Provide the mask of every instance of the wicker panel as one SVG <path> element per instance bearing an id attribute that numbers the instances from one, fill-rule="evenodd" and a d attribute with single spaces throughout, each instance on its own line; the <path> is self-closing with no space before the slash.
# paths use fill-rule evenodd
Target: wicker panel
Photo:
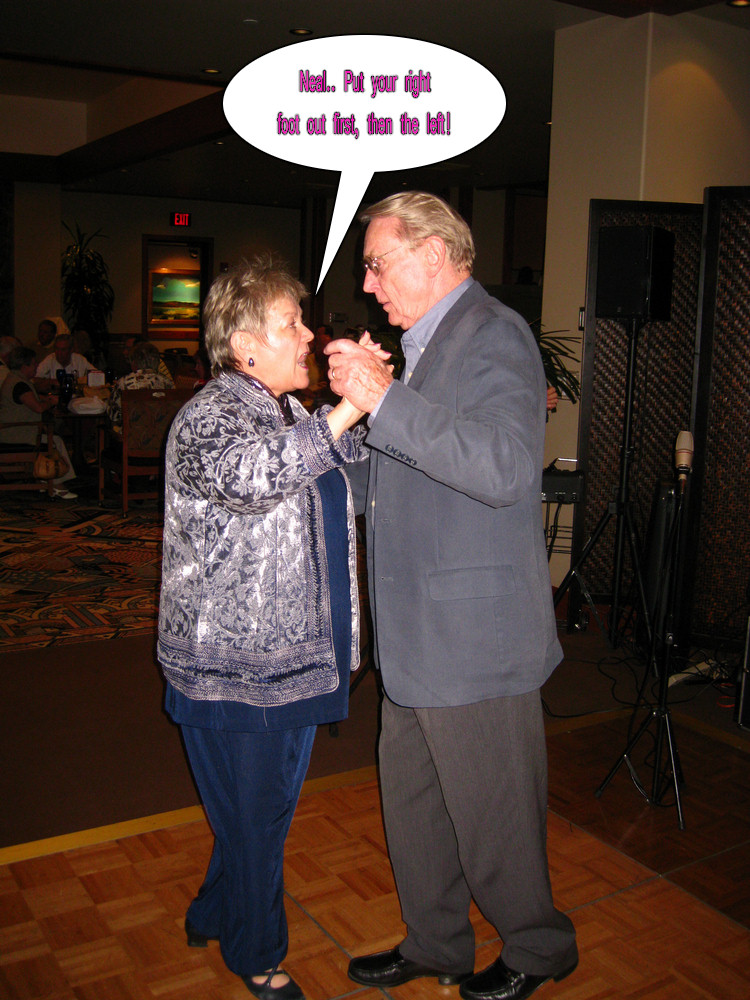
<path id="1" fill-rule="evenodd" d="M 708 247 L 717 259 L 706 262 L 708 268 L 716 267 L 715 301 L 704 302 L 704 315 L 711 315 L 713 326 L 713 349 L 710 357 L 701 356 L 701 367 L 710 363 L 710 386 L 704 457 L 705 465 L 701 501 L 693 603 L 693 628 L 700 634 L 741 638 L 746 630 L 748 584 L 750 580 L 750 525 L 746 510 L 750 493 L 750 189 L 729 189 L 717 201 L 719 213 L 718 247 Z"/>
<path id="2" fill-rule="evenodd" d="M 640 538 L 644 538 L 654 487 L 660 479 L 672 477 L 674 444 L 677 432 L 690 427 L 691 396 L 700 263 L 701 219 L 699 211 L 672 211 L 666 204 L 663 211 L 629 202 L 605 204 L 600 221 L 601 226 L 656 226 L 675 232 L 675 252 L 671 316 L 670 321 L 644 323 L 637 334 L 632 431 L 632 455 L 629 482 L 634 526 Z M 587 474 L 586 501 L 575 517 L 583 517 L 583 541 L 589 537 L 617 493 L 620 475 L 620 456 L 624 430 L 627 371 L 630 325 L 615 320 L 596 319 L 592 376 L 583 386 L 583 412 L 591 414 L 588 423 L 582 421 L 579 451 Z M 614 554 L 616 518 L 612 518 L 586 562 L 584 576 L 592 593 L 604 598 L 611 594 Z M 627 595 L 632 576 L 630 555 L 626 544 L 622 595 Z"/>

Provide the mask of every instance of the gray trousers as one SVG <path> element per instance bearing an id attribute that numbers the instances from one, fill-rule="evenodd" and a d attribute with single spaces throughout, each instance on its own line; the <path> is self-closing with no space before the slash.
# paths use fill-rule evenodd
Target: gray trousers
<path id="1" fill-rule="evenodd" d="M 382 798 L 388 846 L 408 935 L 400 946 L 403 956 L 449 973 L 473 969 L 475 946 L 469 911 L 471 896 L 503 940 L 503 960 L 512 970 L 534 975 L 554 974 L 575 963 L 577 952 L 572 921 L 553 906 L 546 853 L 547 763 L 540 692 L 460 706 L 431 709 L 402 708 L 384 697 L 379 755 Z"/>

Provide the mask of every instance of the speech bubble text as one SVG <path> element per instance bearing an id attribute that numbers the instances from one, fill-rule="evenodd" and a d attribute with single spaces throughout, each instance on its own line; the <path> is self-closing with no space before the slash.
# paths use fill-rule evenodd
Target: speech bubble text
<path id="1" fill-rule="evenodd" d="M 377 35 L 350 35 L 308 40 L 270 52 L 244 67 L 231 81 L 224 95 L 224 113 L 231 127 L 247 142 L 270 155 L 305 166 L 341 172 L 341 176 L 318 283 L 320 287 L 375 171 L 406 170 L 452 158 L 479 144 L 499 126 L 506 109 L 505 94 L 498 80 L 483 65 L 449 48 L 415 39 Z"/>

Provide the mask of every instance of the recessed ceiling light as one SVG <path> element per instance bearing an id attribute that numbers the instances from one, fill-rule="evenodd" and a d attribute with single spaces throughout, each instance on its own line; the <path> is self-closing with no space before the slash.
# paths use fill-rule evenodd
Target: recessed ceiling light
<path id="1" fill-rule="evenodd" d="M 202 73 L 209 75 L 218 75 L 220 72 L 220 70 L 215 68 L 203 68 Z"/>
<path id="2" fill-rule="evenodd" d="M 750 6 L 750 0 L 726 0 L 728 6 L 736 7 L 740 8 Z"/>
<path id="3" fill-rule="evenodd" d="M 258 19 L 254 18 L 246 17 L 248 18 L 243 18 L 243 23 L 253 25 L 255 25 L 259 23 Z"/>
<path id="4" fill-rule="evenodd" d="M 290 34 L 301 36 L 305 36 L 313 34 L 313 30 L 308 28 L 294 28 L 290 30 Z"/>

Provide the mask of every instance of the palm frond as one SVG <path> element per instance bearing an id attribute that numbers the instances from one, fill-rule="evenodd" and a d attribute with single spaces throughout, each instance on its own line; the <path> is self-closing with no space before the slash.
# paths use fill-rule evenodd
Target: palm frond
<path id="1" fill-rule="evenodd" d="M 575 403 L 580 399 L 580 380 L 575 370 L 568 366 L 567 362 L 574 362 L 579 365 L 580 359 L 577 353 L 573 350 L 572 345 L 580 345 L 580 338 L 570 335 L 564 330 L 544 330 L 540 320 L 530 324 L 541 355 L 546 379 L 549 385 L 554 387 L 560 396 L 564 395 Z"/>

